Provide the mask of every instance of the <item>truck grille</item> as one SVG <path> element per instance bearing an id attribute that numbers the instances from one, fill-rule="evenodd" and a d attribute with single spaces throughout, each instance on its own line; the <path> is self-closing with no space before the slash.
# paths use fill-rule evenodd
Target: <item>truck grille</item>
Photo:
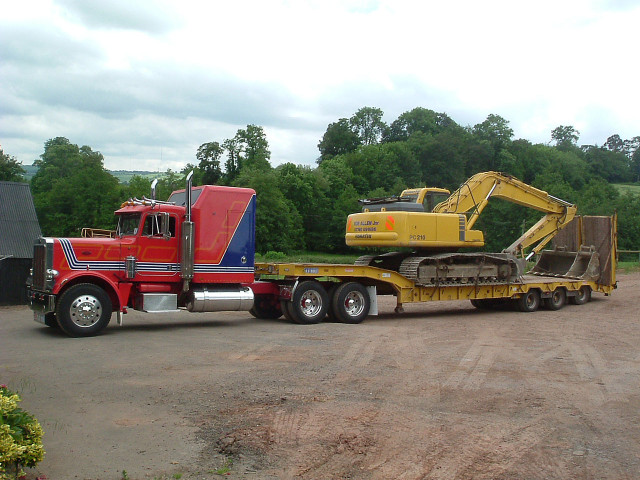
<path id="1" fill-rule="evenodd" d="M 45 290 L 46 286 L 46 271 L 47 267 L 46 262 L 47 255 L 46 254 L 46 244 L 34 244 L 33 269 L 33 281 L 32 285 L 35 290 Z"/>

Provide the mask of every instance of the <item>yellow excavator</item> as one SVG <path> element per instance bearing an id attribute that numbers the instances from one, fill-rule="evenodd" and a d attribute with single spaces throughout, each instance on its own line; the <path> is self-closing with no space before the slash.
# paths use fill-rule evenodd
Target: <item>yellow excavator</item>
<path id="1" fill-rule="evenodd" d="M 576 206 L 529 185 L 510 175 L 491 171 L 476 174 L 467 180 L 452 194 L 446 189 L 428 187 L 403 191 L 401 196 L 361 200 L 362 212 L 349 215 L 346 230 L 346 244 L 352 246 L 390 248 L 409 247 L 410 251 L 362 256 L 355 262 L 359 265 L 370 265 L 395 270 L 422 285 L 454 284 L 474 282 L 488 283 L 514 281 L 524 273 L 524 250 L 533 246 L 527 260 L 539 252 L 576 214 Z M 459 249 L 484 246 L 484 236 L 481 231 L 472 229 L 490 199 L 496 197 L 543 212 L 542 218 L 501 253 L 458 253 Z"/>

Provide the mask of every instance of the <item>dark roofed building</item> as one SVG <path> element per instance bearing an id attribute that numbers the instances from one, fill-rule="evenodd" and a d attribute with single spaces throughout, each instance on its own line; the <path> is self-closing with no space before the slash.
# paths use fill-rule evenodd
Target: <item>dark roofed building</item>
<path id="1" fill-rule="evenodd" d="M 24 183 L 0 181 L 0 305 L 26 303 L 26 292 L 25 283 L 31 267 L 34 240 L 40 236 L 41 232 L 34 205 L 29 185 Z"/>

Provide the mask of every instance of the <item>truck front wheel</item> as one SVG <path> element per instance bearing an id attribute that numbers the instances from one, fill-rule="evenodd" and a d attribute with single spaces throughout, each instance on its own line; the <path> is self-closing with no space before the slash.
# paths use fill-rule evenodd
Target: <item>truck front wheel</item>
<path id="1" fill-rule="evenodd" d="M 322 321 L 326 315 L 329 301 L 327 293 L 320 283 L 313 281 L 304 281 L 297 286 L 292 297 L 291 312 L 295 322 L 301 324 L 314 324 Z"/>
<path id="2" fill-rule="evenodd" d="M 57 305 L 56 315 L 60 328 L 68 335 L 74 337 L 84 337 L 96 335 L 106 327 L 111 319 L 112 307 L 110 298 L 102 288 L 92 284 L 78 284 L 63 293 Z"/>

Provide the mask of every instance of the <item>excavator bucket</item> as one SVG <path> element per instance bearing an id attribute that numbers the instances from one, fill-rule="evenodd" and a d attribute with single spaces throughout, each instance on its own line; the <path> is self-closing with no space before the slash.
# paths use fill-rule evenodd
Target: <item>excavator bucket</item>
<path id="1" fill-rule="evenodd" d="M 529 273 L 534 275 L 563 277 L 591 281 L 596 281 L 600 275 L 599 255 L 592 246 L 586 247 L 582 246 L 578 252 L 574 252 L 568 251 L 564 248 L 558 247 L 553 250 L 543 250 L 540 255 L 536 264 Z"/>

